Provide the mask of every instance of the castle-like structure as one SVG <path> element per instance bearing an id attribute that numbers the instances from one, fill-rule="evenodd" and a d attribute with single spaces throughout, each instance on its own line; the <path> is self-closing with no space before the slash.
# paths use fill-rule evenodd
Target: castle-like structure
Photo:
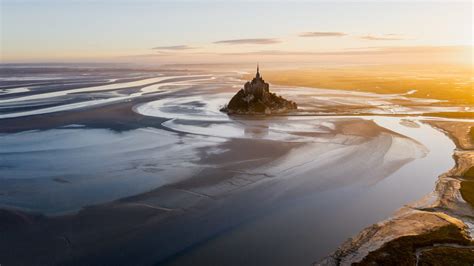
<path id="1" fill-rule="evenodd" d="M 256 114 L 261 113 L 266 114 L 286 112 L 292 110 L 297 109 L 296 103 L 285 99 L 269 91 L 269 84 L 265 82 L 260 74 L 258 64 L 256 76 L 252 80 L 245 83 L 244 88 L 238 91 L 236 95 L 233 96 L 228 105 L 221 109 L 221 110 L 231 114 Z"/>
<path id="2" fill-rule="evenodd" d="M 247 94 L 251 94 L 259 98 L 263 97 L 266 93 L 269 93 L 269 84 L 264 81 L 259 72 L 259 67 L 257 64 L 257 72 L 255 77 L 249 83 L 249 81 L 245 83 L 244 88 L 244 92 Z"/>

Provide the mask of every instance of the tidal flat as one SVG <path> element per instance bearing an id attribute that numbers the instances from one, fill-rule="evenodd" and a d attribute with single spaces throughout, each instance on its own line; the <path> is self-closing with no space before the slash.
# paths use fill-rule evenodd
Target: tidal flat
<path id="1" fill-rule="evenodd" d="M 474 145 L 469 135 L 474 125 L 474 121 L 428 121 L 432 126 L 441 130 L 456 143 L 457 148 L 454 152 L 455 166 L 447 172 L 439 176 L 434 191 L 425 197 L 402 208 L 391 217 L 366 228 L 340 246 L 335 252 L 314 264 L 315 265 L 357 265 L 378 264 L 397 265 L 401 263 L 408 265 L 472 265 L 474 258 L 473 226 L 474 222 L 473 207 L 470 194 L 471 184 L 470 176 L 474 161 L 473 149 Z"/>
<path id="2" fill-rule="evenodd" d="M 465 107 L 439 105 L 436 99 L 416 98 L 401 94 L 386 95 L 368 92 L 343 91 L 293 86 L 272 86 L 272 90 L 298 103 L 299 110 L 285 115 L 271 116 L 229 116 L 219 110 L 244 83 L 241 74 L 227 71 L 168 69 L 93 69 L 71 66 L 67 69 L 11 69 L 0 77 L 0 155 L 0 229 L 0 262 L 7 264 L 44 264 L 183 265 L 204 264 L 249 265 L 307 265 L 324 258 L 347 239 L 366 227 L 390 217 L 398 208 L 431 194 L 437 185 L 437 177 L 455 166 L 452 154 L 457 145 L 470 145 L 467 138 L 450 138 L 449 132 L 459 130 L 460 120 L 424 116 L 429 112 L 454 112 Z M 432 257 L 442 251 L 432 249 Z M 473 126 L 466 123 L 466 133 Z"/>

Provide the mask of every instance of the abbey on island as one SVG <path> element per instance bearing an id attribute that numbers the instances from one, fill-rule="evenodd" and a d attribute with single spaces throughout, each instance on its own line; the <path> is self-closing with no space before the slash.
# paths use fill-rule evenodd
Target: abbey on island
<path id="1" fill-rule="evenodd" d="M 220 110 L 231 114 L 263 114 L 282 113 L 297 109 L 297 105 L 294 101 L 287 100 L 269 91 L 269 84 L 264 81 L 259 71 L 259 67 L 257 64 L 257 71 L 255 76 L 251 81 L 247 81 L 244 85 L 244 88 L 239 90 L 232 98 L 227 105 Z"/>

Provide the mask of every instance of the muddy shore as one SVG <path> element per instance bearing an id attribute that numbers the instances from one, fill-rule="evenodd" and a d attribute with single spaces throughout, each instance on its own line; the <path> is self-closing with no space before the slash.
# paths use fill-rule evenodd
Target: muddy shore
<path id="1" fill-rule="evenodd" d="M 448 135 L 456 144 L 457 148 L 454 152 L 455 167 L 446 173 L 440 175 L 435 189 L 432 194 L 415 203 L 406 206 L 401 209 L 392 217 L 367 228 L 341 245 L 336 252 L 313 265 L 401 265 L 472 265 L 474 261 L 474 243 L 473 239 L 474 227 L 474 211 L 472 203 L 462 190 L 472 185 L 470 177 L 474 163 L 474 141 L 471 135 L 471 130 L 474 126 L 472 122 L 425 121 Z M 468 185 L 462 185 L 468 181 Z"/>
<path id="2" fill-rule="evenodd" d="M 302 112 L 289 116 L 229 117 L 218 110 L 243 82 L 233 74 L 216 74 L 166 78 L 157 73 L 157 77 L 148 76 L 133 88 L 127 88 L 129 80 L 118 86 L 113 76 L 107 76 L 104 84 L 94 89 L 76 84 L 71 94 L 58 88 L 43 91 L 43 85 L 19 92 L 12 88 L 4 96 L 4 116 L 0 121 L 1 166 L 0 197 L 2 207 L 0 223 L 0 263 L 7 265 L 55 264 L 62 265 L 151 265 L 155 264 L 176 265 L 214 264 L 237 265 L 307 265 L 331 251 L 343 241 L 368 225 L 387 217 L 402 205 L 417 199 L 431 190 L 437 174 L 450 168 L 453 163 L 449 155 L 454 146 L 447 137 L 427 124 L 420 123 L 421 117 L 383 115 L 397 112 L 418 113 L 439 108 L 424 100 L 415 100 L 407 109 L 399 107 L 398 100 L 407 101 L 403 95 L 382 96 L 373 94 L 330 91 L 319 89 L 276 87 L 278 92 L 301 102 Z M 15 93 L 27 93 L 13 101 Z M 359 113 L 345 116 L 347 109 Z M 438 248 L 429 257 L 444 252 Z M 59 109 L 48 109 L 51 104 Z M 416 183 L 411 176 L 416 172 Z"/>

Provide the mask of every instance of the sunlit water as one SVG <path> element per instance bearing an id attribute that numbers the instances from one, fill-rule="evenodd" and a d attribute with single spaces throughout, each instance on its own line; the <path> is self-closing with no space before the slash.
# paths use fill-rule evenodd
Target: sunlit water
<path id="1" fill-rule="evenodd" d="M 201 214 L 206 220 L 198 219 L 181 232 L 176 232 L 176 240 L 185 235 L 196 235 L 187 243 L 169 243 L 171 252 L 162 255 L 162 259 L 170 264 L 261 265 L 306 265 L 329 253 L 343 241 L 365 227 L 389 216 L 399 207 L 419 199 L 432 191 L 438 175 L 453 167 L 453 161 L 451 157 L 454 145 L 445 135 L 426 124 L 419 117 L 409 117 L 412 127 L 402 123 L 402 117 L 367 116 L 353 117 L 336 116 L 322 117 L 313 115 L 327 108 L 320 103 L 350 105 L 371 105 L 364 112 L 383 114 L 399 111 L 415 114 L 428 107 L 404 107 L 392 105 L 389 99 L 405 97 L 401 95 L 381 96 L 376 94 L 343 92 L 303 88 L 291 89 L 276 86 L 275 91 L 298 102 L 302 111 L 289 116 L 248 118 L 242 117 L 230 117 L 219 111 L 243 82 L 230 75 L 201 74 L 183 76 L 159 74 L 155 77 L 149 76 L 137 80 L 120 82 L 107 74 L 99 79 L 114 83 L 43 92 L 40 85 L 31 84 L 26 90 L 23 82 L 16 87 L 3 88 L 0 97 L 0 120 L 70 110 L 80 111 L 85 108 L 115 102 L 127 101 L 152 94 L 162 94 L 162 98 L 135 105 L 133 111 L 144 116 L 166 118 L 162 129 L 143 128 L 120 132 L 107 129 L 94 129 L 73 125 L 41 131 L 31 131 L 0 135 L 0 204 L 5 207 L 56 215 L 77 211 L 85 206 L 103 203 L 142 193 L 187 179 L 204 169 L 221 167 L 200 162 L 203 149 L 210 154 L 224 154 L 221 145 L 237 139 L 252 141 L 267 141 L 302 144 L 284 156 L 254 169 L 244 169 L 250 174 L 263 172 L 272 177 L 260 180 L 251 186 L 229 188 L 221 186 L 198 188 L 201 193 L 213 193 L 220 199 Z M 335 132 L 337 124 L 348 119 L 373 120 L 377 125 L 399 134 L 384 133 L 355 145 L 362 138 Z M 30 110 L 22 109 L 27 104 L 41 104 L 54 101 L 60 103 L 52 107 L 40 107 Z M 96 95 L 101 92 L 101 99 L 83 99 L 73 102 L 68 101 L 77 95 Z M 129 86 L 138 87 L 133 91 L 122 91 Z M 38 77 L 37 81 L 58 79 Z M 27 78 L 17 80 L 29 82 L 35 79 Z"/>

